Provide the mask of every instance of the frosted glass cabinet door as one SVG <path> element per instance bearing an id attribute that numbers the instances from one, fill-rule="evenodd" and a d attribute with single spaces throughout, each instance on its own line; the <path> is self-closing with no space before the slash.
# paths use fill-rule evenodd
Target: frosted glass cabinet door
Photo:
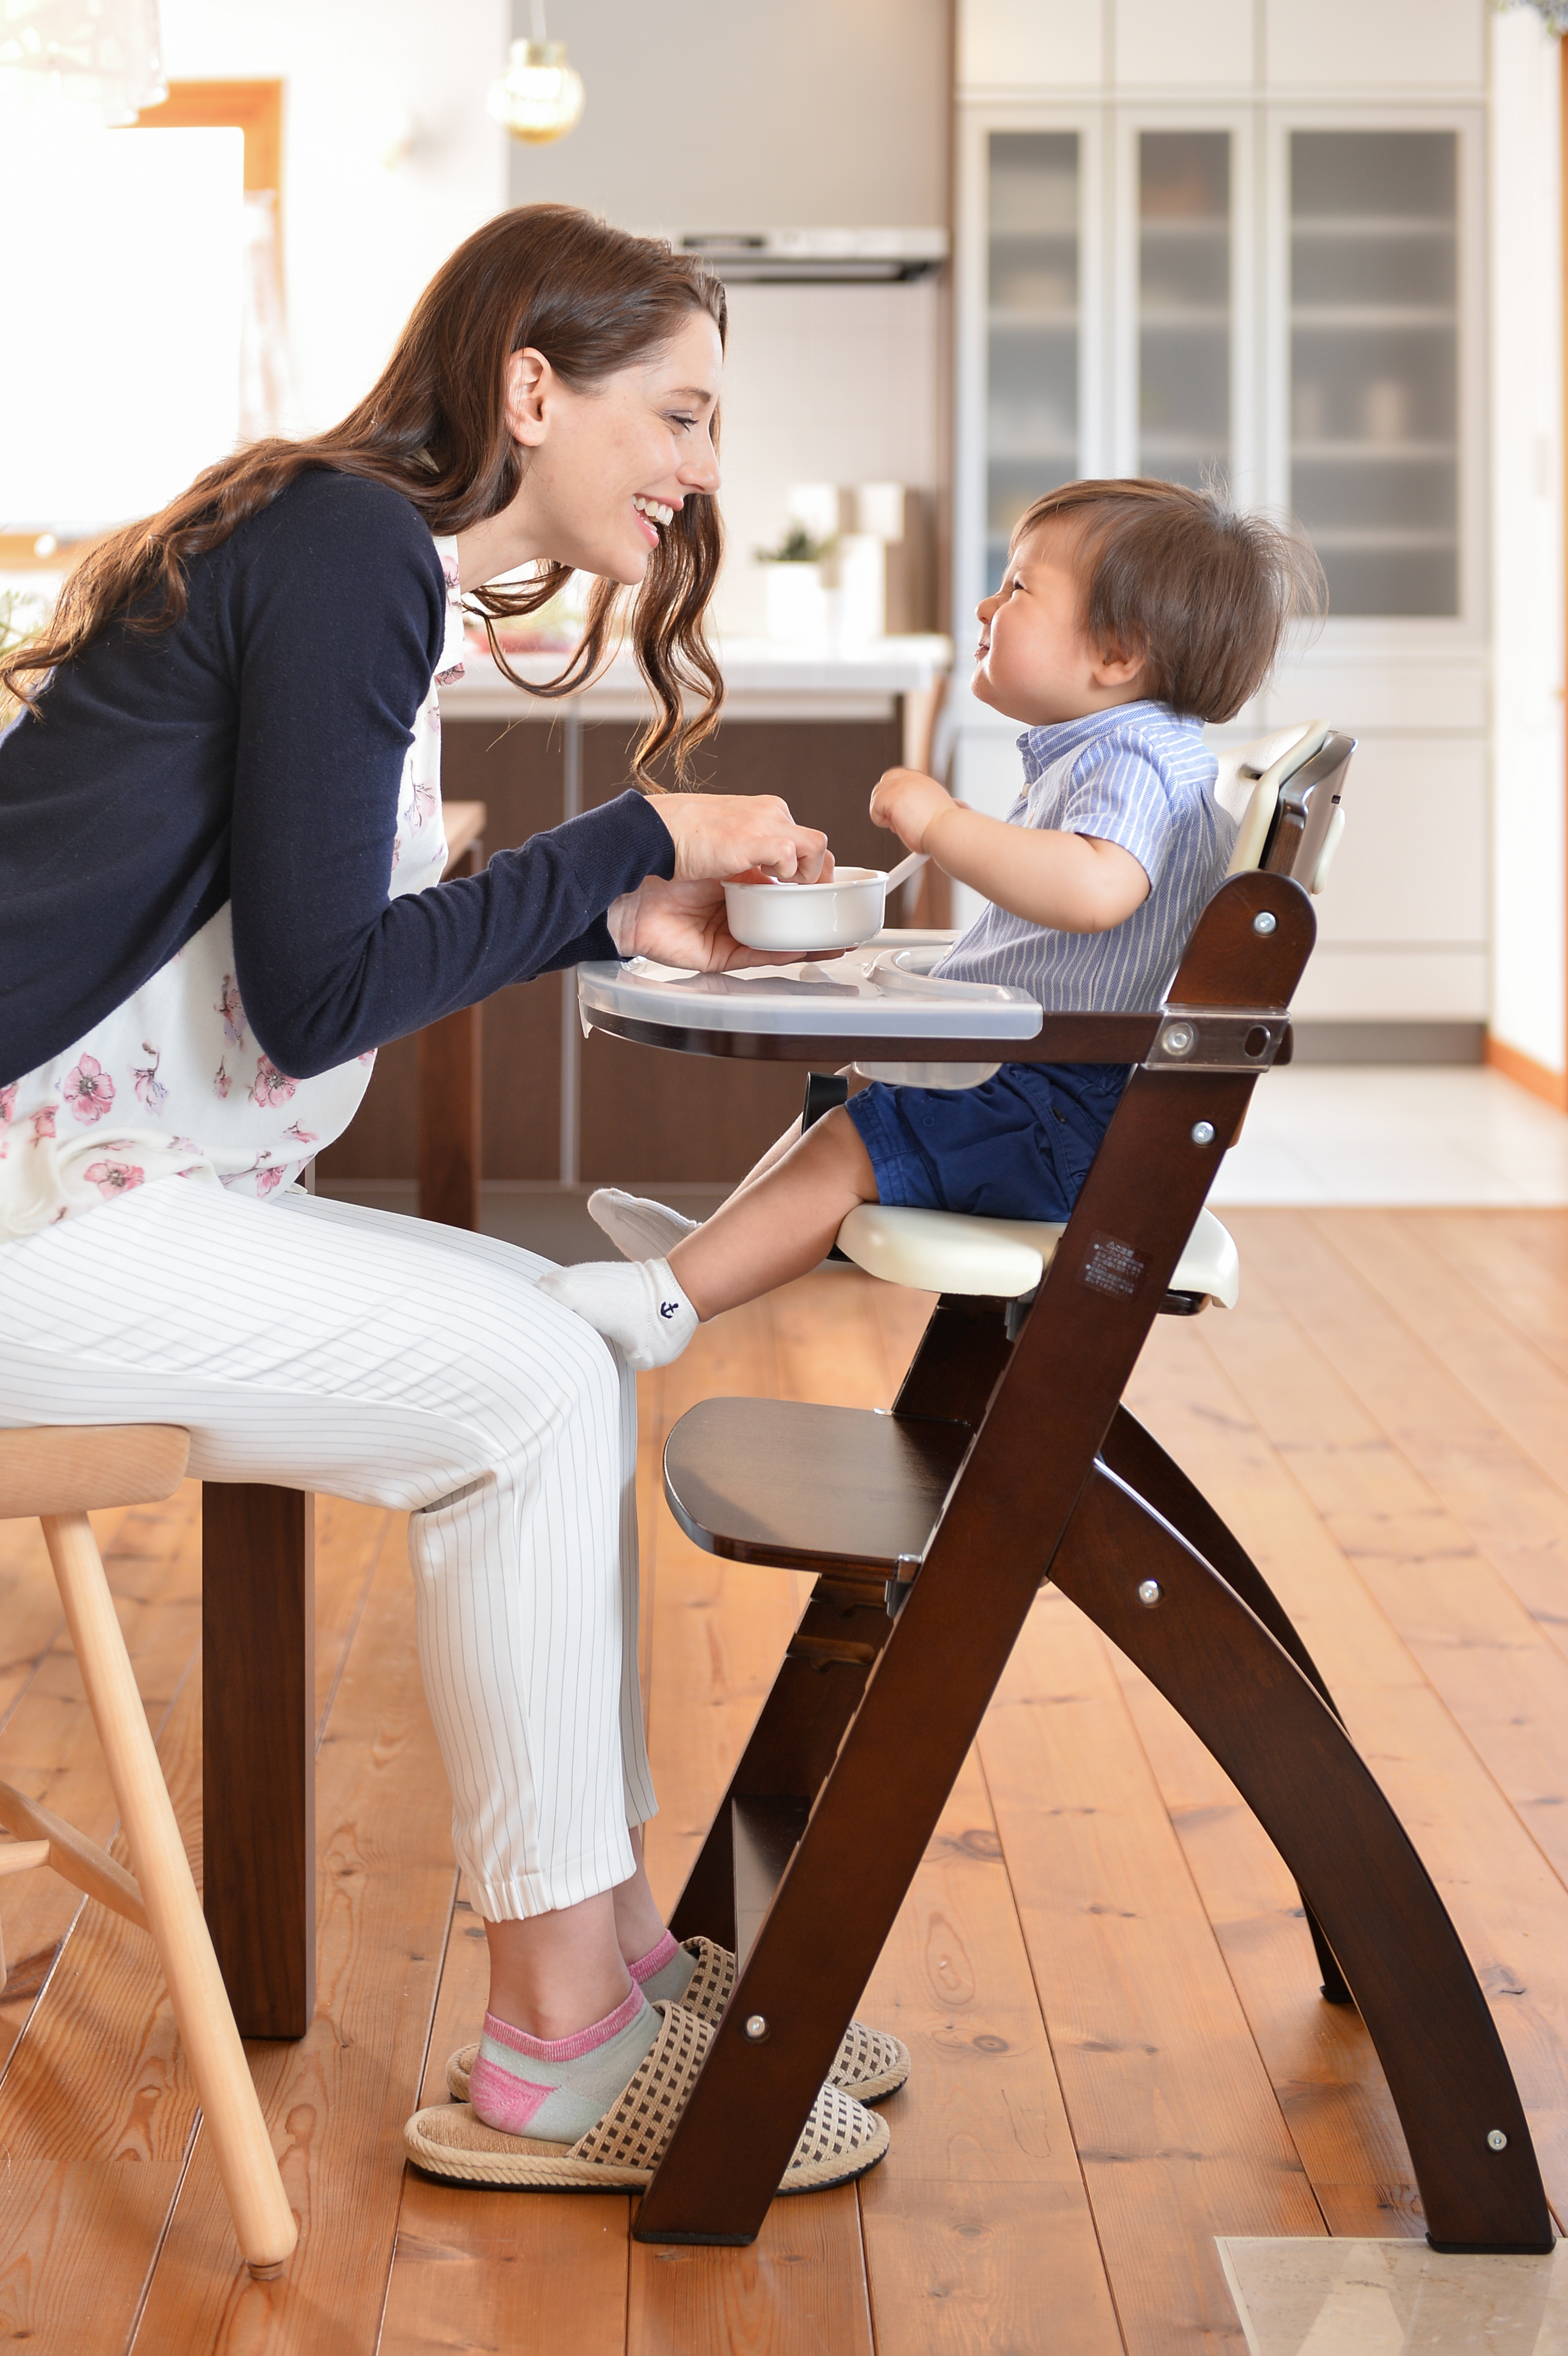
<path id="1" fill-rule="evenodd" d="M 1232 475 L 1231 417 L 1232 338 L 1231 262 L 1232 145 L 1229 132 L 1208 130 L 1143 131 L 1138 137 L 1138 473 L 1199 487 L 1211 480 L 1228 484 Z"/>
<path id="2" fill-rule="evenodd" d="M 1292 506 L 1310 533 L 1327 576 L 1332 616 L 1449 616 L 1460 612 L 1459 519 L 1458 154 L 1454 130 L 1297 130 L 1290 134 L 1290 440 Z"/>
<path id="3" fill-rule="evenodd" d="M 1077 132 L 993 131 L 987 150 L 986 591 L 991 593 L 1000 582 L 1010 531 L 1033 498 L 1079 474 L 1080 305 L 1080 143 Z"/>

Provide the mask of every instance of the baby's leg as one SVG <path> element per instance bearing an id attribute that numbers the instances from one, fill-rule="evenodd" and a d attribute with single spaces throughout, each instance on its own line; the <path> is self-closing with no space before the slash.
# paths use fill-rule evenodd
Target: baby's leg
<path id="1" fill-rule="evenodd" d="M 588 1214 L 628 1260 L 637 1261 L 664 1257 L 703 1224 L 659 1202 L 612 1187 L 597 1189 L 588 1199 Z M 791 1147 L 801 1133 L 798 1119 L 738 1184 L 737 1193 L 752 1184 Z"/>
<path id="2" fill-rule="evenodd" d="M 876 1176 L 858 1131 L 841 1107 L 824 1116 L 804 1133 L 782 1140 L 717 1212 L 671 1251 L 667 1264 L 702 1322 L 815 1268 L 830 1248 L 844 1217 L 859 1204 L 878 1200 Z"/>
<path id="3" fill-rule="evenodd" d="M 701 1224 L 656 1201 L 630 1194 L 620 1189 L 610 1187 L 597 1189 L 589 1198 L 587 1206 L 590 1215 L 630 1261 L 666 1256 Z M 802 1136 L 802 1117 L 798 1117 L 737 1184 L 727 1203 L 767 1174 Z M 859 1085 L 849 1069 L 851 1090 L 855 1094 Z"/>
<path id="4" fill-rule="evenodd" d="M 858 1132 L 841 1108 L 828 1114 L 750 1177 L 711 1218 L 675 1246 L 667 1259 L 653 1258 L 631 1264 L 592 1263 L 552 1271 L 540 1280 L 540 1289 L 583 1317 L 642 1369 L 667 1363 L 683 1349 L 698 1323 L 807 1271 L 825 1256 L 847 1214 L 860 1203 L 878 1199 L 875 1175 Z"/>

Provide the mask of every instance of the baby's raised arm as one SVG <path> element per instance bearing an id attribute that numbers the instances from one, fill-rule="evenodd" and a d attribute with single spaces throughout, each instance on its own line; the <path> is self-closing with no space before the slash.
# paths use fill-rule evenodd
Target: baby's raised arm
<path id="1" fill-rule="evenodd" d="M 1140 862 L 1120 845 L 1088 835 L 1006 824 L 955 801 L 934 777 L 897 767 L 885 773 L 870 797 L 873 821 L 894 831 L 909 849 L 926 851 L 944 872 L 1026 922 L 1070 933 L 1089 934 L 1109 930 L 1129 917 L 1149 894 L 1150 880 Z"/>

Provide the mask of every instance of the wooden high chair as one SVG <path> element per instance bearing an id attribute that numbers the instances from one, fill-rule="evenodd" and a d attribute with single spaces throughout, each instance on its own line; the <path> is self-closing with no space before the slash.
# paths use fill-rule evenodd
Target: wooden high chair
<path id="1" fill-rule="evenodd" d="M 1234 866 L 1200 919 L 1163 1007 L 1139 1015 L 1051 1015 L 1014 1059 L 1131 1063 L 1136 1067 L 1065 1226 L 863 1206 L 843 1223 L 840 1248 L 874 1274 L 938 1290 L 940 1298 L 891 1414 L 753 1399 L 710 1399 L 683 1416 L 666 1445 L 666 1495 L 687 1534 L 718 1556 L 816 1570 L 814 1592 L 673 1916 L 677 1937 L 703 1933 L 741 1957 L 735 1993 L 633 2228 L 644 2242 L 752 2240 L 1043 1580 L 1051 1579 L 1151 1678 L 1208 1746 L 1269 1832 L 1304 1893 L 1328 2000 L 1356 2003 L 1381 2061 L 1406 2136 L 1435 2247 L 1539 2252 L 1552 2246 L 1552 2226 L 1520 2103 L 1486 2002 L 1438 1894 L 1379 1787 L 1352 1746 L 1305 1646 L 1258 1569 L 1202 1495 L 1119 1402 L 1156 1315 L 1235 1301 L 1235 1247 L 1203 1202 L 1263 1070 L 1289 1055 L 1288 1008 L 1316 937 L 1308 889 L 1321 887 L 1343 825 L 1341 797 L 1352 741 L 1318 723 L 1232 760 L 1216 790 L 1241 820 Z M 972 1060 L 963 1042 L 904 1051 Z"/>
<path id="2" fill-rule="evenodd" d="M 189 1435 L 176 1426 L 113 1426 L 0 1430 L 0 1518 L 39 1516 L 136 1876 L 61 1819 L 0 1783 L 0 1821 L 16 1838 L 0 1846 L 0 1878 L 44 1865 L 151 1934 L 159 1957 L 241 2251 L 252 2276 L 278 2276 L 298 2233 L 224 1987 L 88 1515 L 90 1508 L 148 1503 L 169 1495 L 186 1473 Z"/>

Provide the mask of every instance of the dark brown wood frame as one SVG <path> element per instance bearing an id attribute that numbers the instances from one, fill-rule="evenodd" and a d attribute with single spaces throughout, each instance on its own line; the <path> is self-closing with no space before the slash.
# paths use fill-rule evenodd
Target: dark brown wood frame
<path id="1" fill-rule="evenodd" d="M 1223 1764 L 1302 1887 L 1331 1999 L 1351 1992 L 1382 2063 L 1408 2143 L 1435 2247 L 1545 2251 L 1553 2231 L 1523 2110 L 1485 1998 L 1430 1877 L 1343 1728 L 1298 1634 L 1237 1539 L 1119 1402 L 1225 1149 L 1238 1132 L 1256 1077 L 1236 1039 L 1206 1040 L 1204 1014 L 1274 1016 L 1288 1007 L 1316 934 L 1308 897 L 1291 877 L 1300 835 L 1270 849 L 1270 870 L 1226 883 L 1200 919 L 1170 997 L 1197 1021 L 1196 1062 L 1162 1061 L 1160 1025 L 1149 1018 L 1135 1071 L 1039 1292 L 1009 1342 L 1007 1303 L 943 1297 L 889 1418 L 774 1402 L 709 1401 L 680 1420 L 666 1448 L 666 1494 L 687 1531 L 719 1555 L 816 1568 L 816 1589 L 672 1919 L 677 1935 L 704 1933 L 740 1954 L 735 1992 L 633 2228 L 647 2243 L 753 2240 L 1042 1580 L 1051 1579 L 1151 1677 Z M 1130 1018 L 1051 1017 L 1019 1059 L 1118 1059 Z M 879 1060 L 974 1058 L 974 1044 L 881 1040 Z M 812 1043 L 767 1041 L 751 1051 L 808 1058 Z M 728 1469 L 722 1492 L 705 1475 L 719 1450 Z"/>

